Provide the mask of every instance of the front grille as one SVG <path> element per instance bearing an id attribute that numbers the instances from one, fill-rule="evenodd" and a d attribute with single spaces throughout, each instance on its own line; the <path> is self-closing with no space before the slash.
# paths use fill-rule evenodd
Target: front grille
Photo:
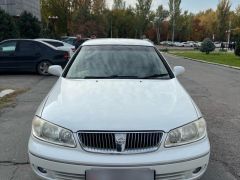
<path id="1" fill-rule="evenodd" d="M 176 172 L 178 173 L 161 174 L 156 174 L 155 179 L 158 180 L 183 180 L 188 178 L 186 177 L 191 177 L 191 172 Z M 76 174 L 60 172 L 54 172 L 55 176 L 55 178 L 61 180 L 59 179 L 64 180 L 85 180 L 85 175 L 83 174 Z"/>
<path id="2" fill-rule="evenodd" d="M 153 131 L 149 132 L 79 132 L 78 134 L 80 142 L 81 145 L 83 149 L 89 152 L 108 153 L 140 153 L 156 151 L 159 147 L 161 142 L 163 133 L 159 131 Z"/>

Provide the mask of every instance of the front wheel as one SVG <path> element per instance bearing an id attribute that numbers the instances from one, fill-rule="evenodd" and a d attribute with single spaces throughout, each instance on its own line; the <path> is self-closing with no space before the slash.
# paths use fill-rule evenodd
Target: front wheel
<path id="1" fill-rule="evenodd" d="M 49 66 L 50 66 L 53 64 L 48 61 L 42 61 L 38 64 L 37 69 L 37 73 L 41 75 L 49 75 L 48 70 Z"/>

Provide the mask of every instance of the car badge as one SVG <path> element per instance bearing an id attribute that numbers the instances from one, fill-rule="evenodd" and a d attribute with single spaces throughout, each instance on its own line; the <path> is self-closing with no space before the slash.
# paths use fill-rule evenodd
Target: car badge
<path id="1" fill-rule="evenodd" d="M 117 152 L 124 152 L 125 150 L 127 135 L 127 134 L 122 133 L 118 133 L 116 134 L 115 135 L 115 140 Z"/>

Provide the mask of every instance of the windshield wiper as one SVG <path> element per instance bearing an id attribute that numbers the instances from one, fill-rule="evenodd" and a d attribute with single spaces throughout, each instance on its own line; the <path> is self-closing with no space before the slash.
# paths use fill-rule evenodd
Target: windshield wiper
<path id="1" fill-rule="evenodd" d="M 116 75 L 113 75 L 109 76 L 86 76 L 82 78 L 85 79 L 116 79 L 114 78 L 119 79 L 139 79 L 139 77 L 137 76 L 126 76 Z"/>
<path id="2" fill-rule="evenodd" d="M 159 78 L 168 76 L 169 78 L 169 74 L 153 74 L 151 75 L 150 75 L 143 77 L 140 78 L 144 79 L 148 79 L 155 78 Z"/>

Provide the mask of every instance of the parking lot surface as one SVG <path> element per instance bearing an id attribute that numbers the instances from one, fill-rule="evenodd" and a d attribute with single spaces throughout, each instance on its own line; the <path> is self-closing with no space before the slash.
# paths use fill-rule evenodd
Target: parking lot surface
<path id="1" fill-rule="evenodd" d="M 219 66 L 201 63 L 165 55 L 169 62 L 172 66 L 181 65 L 186 68 L 186 73 L 182 76 L 179 79 L 198 105 L 208 123 L 208 131 L 211 144 L 211 159 L 207 172 L 201 180 L 233 180 L 240 179 L 240 115 L 239 111 L 240 107 L 240 71 Z M 0 180 L 38 180 L 32 172 L 29 164 L 27 152 L 27 144 L 31 129 L 31 122 L 37 107 L 56 81 L 58 78 L 51 76 L 45 77 L 32 74 L 20 73 L 22 74 L 0 74 L 0 88 L 29 89 L 26 93 L 18 96 L 14 106 L 0 110 Z"/>

